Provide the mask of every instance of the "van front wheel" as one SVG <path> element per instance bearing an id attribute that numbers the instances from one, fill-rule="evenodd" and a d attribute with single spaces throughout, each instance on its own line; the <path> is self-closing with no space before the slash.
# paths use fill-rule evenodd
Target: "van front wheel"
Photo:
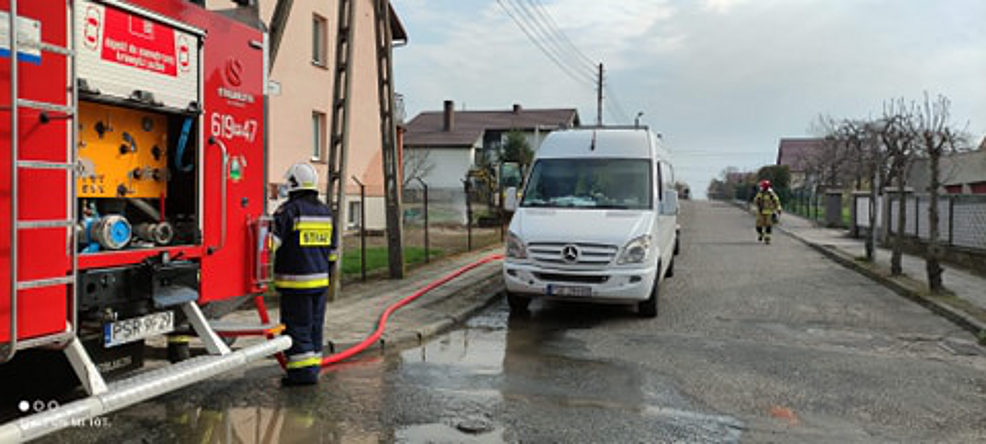
<path id="1" fill-rule="evenodd" d="M 656 317 L 658 313 L 658 305 L 660 280 L 656 278 L 650 297 L 646 300 L 638 303 L 638 315 L 642 317 L 651 318 Z"/>
<path id="2" fill-rule="evenodd" d="M 524 296 L 517 294 L 508 292 L 506 296 L 509 307 L 511 312 L 516 313 L 524 313 L 528 311 L 528 308 L 531 301 L 530 297 Z"/>

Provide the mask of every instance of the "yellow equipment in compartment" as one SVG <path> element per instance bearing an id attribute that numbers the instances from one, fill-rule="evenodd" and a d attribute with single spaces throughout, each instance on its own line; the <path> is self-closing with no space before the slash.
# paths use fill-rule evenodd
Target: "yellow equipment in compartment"
<path id="1" fill-rule="evenodd" d="M 168 175 L 168 119 L 163 115 L 146 111 L 88 102 L 79 102 L 78 157 L 79 161 L 78 198 L 160 198 L 166 196 Z"/>

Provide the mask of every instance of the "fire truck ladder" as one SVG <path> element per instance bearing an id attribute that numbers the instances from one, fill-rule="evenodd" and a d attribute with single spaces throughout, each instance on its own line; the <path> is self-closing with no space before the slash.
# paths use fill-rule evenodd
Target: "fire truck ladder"
<path id="1" fill-rule="evenodd" d="M 18 17 L 17 0 L 9 0 L 8 40 L 10 48 L 10 107 L 11 187 L 10 277 L 10 342 L 0 350 L 0 363 L 7 361 L 19 350 L 69 341 L 75 336 L 76 318 L 76 296 L 75 284 L 77 280 L 76 232 L 74 219 L 76 199 L 75 193 L 76 127 L 75 123 L 69 123 L 70 138 L 63 159 L 54 161 L 29 160 L 20 157 L 19 132 L 20 108 L 28 108 L 40 111 L 41 122 L 46 123 L 52 120 L 66 120 L 74 122 L 77 111 L 77 96 L 75 54 L 73 46 L 75 29 L 71 12 L 73 8 L 69 5 L 69 33 L 66 37 L 69 45 L 61 46 L 44 42 L 33 42 L 19 41 L 17 37 Z M 68 58 L 70 66 L 69 84 L 66 88 L 66 104 L 49 103 L 25 99 L 19 96 L 19 49 L 24 47 Z M 18 244 L 20 231 L 63 227 L 66 231 L 67 249 L 71 256 L 70 268 L 66 274 L 31 280 L 18 280 Z M 66 297 L 70 299 L 68 308 L 69 316 L 64 331 L 19 341 L 17 330 L 17 311 L 18 293 L 24 290 L 54 286 L 66 286 Z M 20 218 L 18 195 L 18 178 L 20 169 L 29 170 L 61 170 L 65 172 L 69 201 L 66 208 L 66 218 L 53 220 L 24 220 Z"/>
<path id="2" fill-rule="evenodd" d="M 330 138 L 326 195 L 336 226 L 342 228 L 345 194 L 344 175 L 346 170 L 349 145 L 349 121 L 351 86 L 353 67 L 352 61 L 354 29 L 354 2 L 350 0 L 338 0 L 337 33 L 334 72 L 331 133 Z M 342 254 L 343 252 L 340 231 L 337 227 L 333 232 L 333 241 L 337 248 L 338 261 L 332 272 L 329 299 L 334 301 L 339 288 Z"/>

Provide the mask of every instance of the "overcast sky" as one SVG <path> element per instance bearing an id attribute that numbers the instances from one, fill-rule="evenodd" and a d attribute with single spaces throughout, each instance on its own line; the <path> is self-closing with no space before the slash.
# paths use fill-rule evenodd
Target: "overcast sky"
<path id="1" fill-rule="evenodd" d="M 527 107 L 576 107 L 584 124 L 596 121 L 596 107 L 590 60 L 605 63 L 608 101 L 604 104 L 605 123 L 630 123 L 639 110 L 644 113 L 641 121 L 663 135 L 675 156 L 678 175 L 702 196 L 710 180 L 728 165 L 752 169 L 775 161 L 779 137 L 810 136 L 811 122 L 821 113 L 837 117 L 866 117 L 878 114 L 885 99 L 900 97 L 919 99 L 924 91 L 945 94 L 952 99 L 954 120 L 980 139 L 986 134 L 986 0 L 499 0 L 444 0 L 392 0 L 409 34 L 409 44 L 395 51 L 396 90 L 404 95 L 409 118 L 422 111 L 439 110 L 446 98 L 467 109 L 507 109 L 515 102 Z M 523 21 L 526 12 L 545 21 L 550 17 L 588 61 L 580 58 L 571 47 L 551 52 L 568 65 L 572 78 L 554 64 L 521 30 L 504 9 Z M 539 15 L 533 4 L 542 4 L 548 15 Z M 550 49 L 555 41 L 540 39 Z"/>

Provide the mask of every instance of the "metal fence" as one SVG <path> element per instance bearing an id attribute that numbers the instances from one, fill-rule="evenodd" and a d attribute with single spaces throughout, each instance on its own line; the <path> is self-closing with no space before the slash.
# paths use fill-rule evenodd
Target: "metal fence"
<path id="1" fill-rule="evenodd" d="M 986 252 L 986 195 L 944 195 L 939 197 L 939 240 L 947 245 Z M 904 234 L 928 241 L 930 234 L 929 216 L 930 198 L 925 195 L 910 195 L 905 197 L 905 225 Z M 880 196 L 877 201 L 877 228 L 882 230 L 884 215 L 889 216 L 888 232 L 895 233 L 899 214 L 899 199 L 892 195 L 886 198 Z M 854 199 L 856 226 L 870 229 L 869 196 L 857 195 Z M 885 202 L 891 207 L 884 208 Z"/>
<path id="2" fill-rule="evenodd" d="M 483 248 L 501 241 L 503 219 L 496 201 L 478 190 L 469 190 L 468 195 L 465 186 L 458 188 L 432 188 L 418 182 L 413 182 L 404 189 L 402 197 L 404 213 L 405 245 L 422 247 L 433 252 L 438 251 L 444 255 Z"/>

